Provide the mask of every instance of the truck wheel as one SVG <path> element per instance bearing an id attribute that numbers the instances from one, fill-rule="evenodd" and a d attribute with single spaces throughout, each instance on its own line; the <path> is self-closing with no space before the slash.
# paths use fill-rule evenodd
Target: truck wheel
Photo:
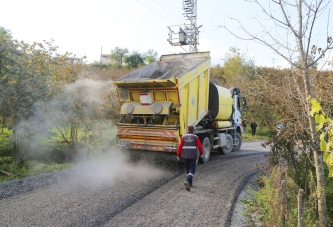
<path id="1" fill-rule="evenodd" d="M 205 137 L 202 143 L 203 153 L 203 158 L 200 158 L 200 163 L 207 163 L 210 157 L 211 148 L 211 144 L 209 138 L 207 137 Z"/>
<path id="2" fill-rule="evenodd" d="M 242 138 L 240 134 L 238 133 L 236 133 L 235 140 L 233 146 L 233 150 L 231 151 L 239 151 L 242 143 Z"/>
<path id="3" fill-rule="evenodd" d="M 223 154 L 226 154 L 224 155 L 231 153 L 231 152 L 233 149 L 233 139 L 231 135 L 230 134 L 226 134 L 226 144 L 225 146 L 221 148 Z"/>

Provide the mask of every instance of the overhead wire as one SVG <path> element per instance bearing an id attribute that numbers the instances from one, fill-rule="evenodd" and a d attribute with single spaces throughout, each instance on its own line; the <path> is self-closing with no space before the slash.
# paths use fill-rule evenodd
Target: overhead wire
<path id="1" fill-rule="evenodd" d="M 178 19 L 180 18 L 168 10 L 167 11 L 166 7 L 164 7 L 154 0 L 153 1 L 153 2 L 160 6 L 162 8 L 166 11 L 168 12 L 174 16 Z M 185 19 L 180 19 L 180 21 L 183 21 Z"/>
<path id="2" fill-rule="evenodd" d="M 212 29 L 200 30 L 200 32 L 208 32 L 215 31 L 222 28 L 218 27 L 214 29 Z"/>
<path id="3" fill-rule="evenodd" d="M 174 21 L 172 21 L 164 16 L 158 13 L 154 10 L 149 7 L 138 0 L 136 1 L 138 2 L 153 12 L 161 17 L 162 17 L 167 20 L 171 22 L 172 23 L 174 23 Z"/>
<path id="4" fill-rule="evenodd" d="M 168 1 L 167 0 L 163 2 L 167 2 L 179 12 L 182 14 L 184 13 L 182 12 L 176 7 Z"/>

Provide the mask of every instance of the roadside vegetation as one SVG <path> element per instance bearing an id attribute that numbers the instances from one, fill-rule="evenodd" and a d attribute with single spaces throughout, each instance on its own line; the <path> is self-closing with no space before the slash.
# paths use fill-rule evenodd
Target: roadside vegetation
<path id="1" fill-rule="evenodd" d="M 262 45 L 263 50 L 270 50 L 285 60 L 289 67 L 283 68 L 255 68 L 247 70 L 249 78 L 257 78 L 248 83 L 249 96 L 253 95 L 254 105 L 260 117 L 267 119 L 266 123 L 271 132 L 271 137 L 265 144 L 271 148 L 266 174 L 261 181 L 263 187 L 255 197 L 253 206 L 258 208 L 264 226 L 332 226 L 332 205 L 331 192 L 333 172 L 332 121 L 332 65 L 331 52 L 333 48 L 333 41 L 329 23 L 331 1 L 320 0 L 316 1 L 269 1 L 265 2 L 255 0 L 251 2 L 256 5 L 258 10 L 253 19 L 253 26 L 245 26 L 235 17 L 229 17 L 230 21 L 235 21 L 242 32 L 238 32 L 232 27 L 225 24 L 220 26 L 239 39 L 254 41 Z M 269 188 L 276 190 L 281 197 L 266 196 Z M 280 177 L 280 182 L 276 184 L 276 177 L 273 173 L 277 167 L 280 176 L 286 176 L 287 178 Z M 295 198 L 299 198 L 300 204 L 296 209 Z M 275 130 L 277 123 L 281 126 L 279 130 Z M 320 30 L 323 23 L 327 29 Z M 270 203 L 271 199 L 276 199 L 274 204 Z"/>
<path id="2" fill-rule="evenodd" d="M 143 65 L 157 60 L 157 53 L 152 50 L 142 53 L 118 47 L 110 51 L 110 63 L 96 62 L 92 64 L 85 64 L 83 59 L 79 59 L 69 53 L 60 56 L 51 42 L 29 44 L 13 40 L 10 31 L 4 28 L 0 28 L 0 160 L 0 182 L 36 174 L 68 168 L 77 162 L 102 153 L 115 143 L 115 123 L 118 119 L 119 106 L 114 88 L 108 81 L 113 80 Z M 288 58 L 290 67 L 284 68 L 256 66 L 255 61 L 246 57 L 237 47 L 231 47 L 223 60 L 223 65 L 211 66 L 211 81 L 225 87 L 239 86 L 242 96 L 247 98 L 247 110 L 242 113 L 242 118 L 246 117 L 248 123 L 247 130 L 243 137 L 244 141 L 264 141 L 264 145 L 271 148 L 268 162 L 259 180 L 260 190 L 253 192 L 253 198 L 247 201 L 248 207 L 246 214 L 249 219 L 249 226 L 261 222 L 263 226 L 298 226 L 297 196 L 300 188 L 304 191 L 305 226 L 333 226 L 333 183 L 332 178 L 333 166 L 331 133 L 332 121 L 322 119 L 332 119 L 333 111 L 333 74 L 331 61 L 325 70 L 318 68 L 318 62 L 324 58 L 323 53 L 331 49 L 333 44 L 331 36 L 325 37 L 326 45 L 322 47 L 314 46 L 311 40 L 297 35 L 296 40 L 307 42 L 307 51 L 296 49 L 296 56 Z M 285 210 L 280 213 L 281 197 L 281 179 L 285 180 L 287 193 Z M 255 136 L 251 134 L 250 124 L 255 121 L 258 125 Z M 313 97 L 319 103 L 315 107 L 310 104 Z M 269 48 L 275 47 L 273 43 L 263 42 Z M 248 33 L 253 40 L 259 37 Z M 275 15 L 269 15 L 273 20 Z"/>
<path id="3" fill-rule="evenodd" d="M 59 54 L 52 41 L 46 41 L 31 44 L 13 39 L 10 30 L 0 27 L 0 162 L 0 182 L 11 180 L 42 173 L 55 171 L 70 167 L 77 162 L 102 153 L 115 143 L 115 130 L 114 123 L 118 118 L 117 114 L 119 109 L 118 99 L 114 88 L 109 82 L 145 64 L 156 61 L 157 52 L 149 50 L 145 53 L 133 52 L 117 47 L 110 52 L 110 58 L 108 63 L 100 63 L 85 64 L 85 58 L 78 58 L 72 53 Z"/>

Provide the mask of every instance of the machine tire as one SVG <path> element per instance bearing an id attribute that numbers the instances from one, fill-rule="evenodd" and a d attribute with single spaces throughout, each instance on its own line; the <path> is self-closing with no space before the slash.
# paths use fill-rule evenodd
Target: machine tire
<path id="1" fill-rule="evenodd" d="M 239 151 L 242 143 L 242 138 L 240 134 L 238 133 L 236 133 L 235 139 L 235 143 L 233 145 L 233 150 L 232 150 L 233 152 L 238 151 Z"/>
<path id="2" fill-rule="evenodd" d="M 210 139 L 207 137 L 205 137 L 202 143 L 203 154 L 203 158 L 199 158 L 200 163 L 203 163 L 204 164 L 208 162 L 210 157 L 211 147 Z"/>
<path id="3" fill-rule="evenodd" d="M 233 139 L 231 135 L 230 134 L 226 134 L 226 141 L 227 141 L 225 146 L 221 148 L 223 154 L 230 154 L 232 152 L 233 148 Z"/>

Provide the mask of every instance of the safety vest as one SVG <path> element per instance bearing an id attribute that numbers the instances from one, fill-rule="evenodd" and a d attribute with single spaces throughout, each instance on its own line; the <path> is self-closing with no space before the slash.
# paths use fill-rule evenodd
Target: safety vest
<path id="1" fill-rule="evenodd" d="M 196 143 L 196 139 L 199 137 L 197 135 L 189 133 L 188 133 L 184 135 L 183 134 L 182 141 L 183 139 L 182 153 L 182 157 L 185 159 L 197 159 L 198 157 L 198 152 Z"/>

